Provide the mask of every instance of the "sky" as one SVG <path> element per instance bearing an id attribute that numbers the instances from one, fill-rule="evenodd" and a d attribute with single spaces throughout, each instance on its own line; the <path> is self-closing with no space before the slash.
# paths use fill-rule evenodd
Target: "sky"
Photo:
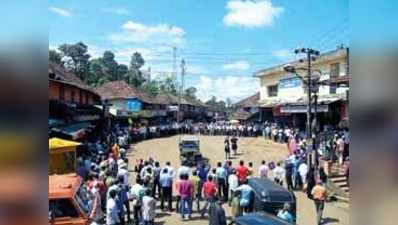
<path id="1" fill-rule="evenodd" d="M 143 69 L 147 70 L 150 66 L 152 78 L 160 77 L 173 71 L 173 47 L 176 47 L 178 76 L 181 70 L 180 63 L 183 58 L 186 63 L 185 87 L 193 86 L 198 89 L 197 96 L 202 100 L 207 100 L 214 96 L 225 101 L 228 97 L 234 102 L 256 93 L 259 87 L 259 79 L 252 76 L 256 71 L 297 59 L 293 52 L 296 47 L 311 47 L 322 52 L 335 49 L 340 43 L 349 44 L 349 10 L 348 0 L 249 0 L 143 0 L 115 0 L 111 1 L 87 0 L 83 1 L 73 0 L 50 0 L 48 6 L 49 48 L 53 49 L 64 43 L 74 43 L 81 41 L 88 45 L 90 55 L 94 58 L 100 57 L 105 50 L 114 51 L 117 62 L 128 64 L 131 55 L 137 51 L 142 54 L 146 62 Z"/>

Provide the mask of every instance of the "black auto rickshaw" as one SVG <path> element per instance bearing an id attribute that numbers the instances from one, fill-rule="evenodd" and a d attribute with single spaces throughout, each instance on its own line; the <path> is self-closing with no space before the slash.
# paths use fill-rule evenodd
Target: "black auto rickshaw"
<path id="1" fill-rule="evenodd" d="M 253 213 L 247 214 L 243 216 L 237 217 L 234 224 L 237 225 L 291 225 L 290 223 L 279 218 L 271 214 L 263 212 L 262 213 L 256 212 L 257 213 Z"/>
<path id="2" fill-rule="evenodd" d="M 296 198 L 293 192 L 288 191 L 288 190 L 276 183 L 268 179 L 256 178 L 250 178 L 248 181 L 248 185 L 252 187 L 254 191 L 253 202 L 253 212 L 267 212 L 277 216 L 278 213 L 283 207 L 285 203 L 290 203 L 290 210 L 295 222 L 296 218 Z"/>

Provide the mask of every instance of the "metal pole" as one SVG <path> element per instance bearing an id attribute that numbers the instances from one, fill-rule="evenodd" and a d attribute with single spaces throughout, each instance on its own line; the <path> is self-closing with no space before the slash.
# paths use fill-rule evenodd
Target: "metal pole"
<path id="1" fill-rule="evenodd" d="M 179 140 L 181 140 L 181 133 L 180 120 L 181 114 L 180 109 L 181 105 L 182 95 L 184 83 L 185 67 L 185 63 L 184 59 L 182 59 L 181 64 L 181 83 L 179 93 L 178 111 L 177 121 L 179 128 Z"/>
<path id="2" fill-rule="evenodd" d="M 318 163 L 319 165 L 318 158 L 318 152 L 316 144 L 316 139 L 318 135 L 317 124 L 317 100 L 318 98 L 317 93 L 315 93 L 314 98 L 314 134 L 312 142 L 313 143 L 314 159 L 315 175 L 315 179 L 318 179 Z"/>
<path id="3" fill-rule="evenodd" d="M 308 100 L 307 105 L 307 153 L 309 166 L 311 169 L 312 165 L 312 158 L 310 153 L 312 153 L 312 151 L 310 151 L 311 148 L 309 143 L 312 137 L 311 126 L 311 52 L 309 48 L 306 49 L 308 66 L 307 71 L 307 96 Z"/>

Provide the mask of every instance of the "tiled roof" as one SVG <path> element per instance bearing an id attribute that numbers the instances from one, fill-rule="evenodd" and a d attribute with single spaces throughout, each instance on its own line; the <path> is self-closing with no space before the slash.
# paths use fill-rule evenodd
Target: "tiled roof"
<path id="1" fill-rule="evenodd" d="M 73 73 L 68 71 L 64 68 L 61 66 L 51 62 L 49 64 L 49 79 L 58 82 L 64 83 L 75 86 L 82 89 L 86 90 L 98 95 L 93 89 L 93 88 L 88 85 L 85 83 L 78 77 Z"/>
<path id="2" fill-rule="evenodd" d="M 233 105 L 237 106 L 235 107 L 254 107 L 258 106 L 258 102 L 260 98 L 260 94 L 258 91 L 257 93 L 253 95 L 241 100 Z"/>
<path id="3" fill-rule="evenodd" d="M 153 99 L 142 91 L 128 84 L 124 81 L 110 81 L 100 86 L 95 89 L 101 96 L 104 99 L 122 99 L 135 98 L 148 103 L 153 103 Z"/>

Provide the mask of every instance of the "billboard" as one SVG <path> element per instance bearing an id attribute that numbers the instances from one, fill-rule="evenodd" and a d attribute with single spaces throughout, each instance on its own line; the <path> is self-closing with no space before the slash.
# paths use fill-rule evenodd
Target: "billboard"
<path id="1" fill-rule="evenodd" d="M 126 110 L 132 112 L 139 112 L 142 108 L 142 102 L 136 99 L 132 99 L 134 100 L 127 100 L 126 105 Z"/>
<path id="2" fill-rule="evenodd" d="M 291 77 L 289 78 L 285 78 L 280 80 L 278 85 L 278 89 L 292 88 L 301 87 L 302 83 L 299 77 Z"/>

